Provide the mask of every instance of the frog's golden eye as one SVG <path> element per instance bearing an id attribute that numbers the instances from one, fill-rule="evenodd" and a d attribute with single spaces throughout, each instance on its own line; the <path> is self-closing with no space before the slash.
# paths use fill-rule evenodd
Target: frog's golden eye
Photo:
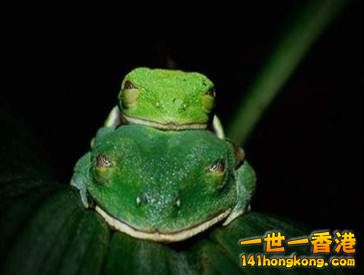
<path id="1" fill-rule="evenodd" d="M 206 95 L 213 97 L 217 97 L 216 96 L 215 88 L 213 87 L 209 89 L 206 93 Z"/>
<path id="2" fill-rule="evenodd" d="M 224 173 L 225 171 L 225 164 L 224 160 L 219 160 L 214 163 L 208 168 L 209 172 L 216 173 Z"/>
<path id="3" fill-rule="evenodd" d="M 211 88 L 205 92 L 205 93 L 202 97 L 202 103 L 205 108 L 206 108 L 207 112 L 209 112 L 214 108 L 215 102 L 215 97 L 216 95 L 215 90 L 213 87 Z"/>
<path id="4" fill-rule="evenodd" d="M 107 158 L 104 154 L 100 154 L 96 156 L 96 164 L 97 168 L 108 168 L 112 166 L 112 161 Z"/>
<path id="5" fill-rule="evenodd" d="M 140 92 L 139 90 L 131 81 L 127 80 L 126 80 L 123 85 L 122 89 L 119 95 L 121 105 L 121 109 L 128 109 L 136 106 Z"/>
<path id="6" fill-rule="evenodd" d="M 126 80 L 124 84 L 123 89 L 126 90 L 136 89 L 135 85 L 130 81 L 128 80 Z"/>

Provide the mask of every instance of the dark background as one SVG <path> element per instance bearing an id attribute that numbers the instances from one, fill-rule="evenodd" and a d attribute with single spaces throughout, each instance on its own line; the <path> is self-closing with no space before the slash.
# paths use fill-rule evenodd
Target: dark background
<path id="1" fill-rule="evenodd" d="M 173 10 L 160 15 L 149 13 L 146 18 L 136 10 L 126 8 L 119 10 L 112 20 L 102 19 L 94 13 L 89 13 L 86 9 L 58 15 L 52 13 L 30 14 L 25 10 L 7 22 L 2 38 L 3 76 L 0 106 L 22 120 L 33 130 L 43 149 L 42 155 L 61 182 L 68 182 L 77 159 L 89 149 L 89 142 L 116 102 L 116 98 L 123 75 L 137 66 L 166 67 L 168 57 L 172 58 L 179 69 L 199 71 L 209 76 L 216 84 L 218 96 L 217 113 L 225 124 L 229 121 L 237 104 L 278 42 L 285 28 L 305 1 L 295 1 L 287 0 L 243 5 L 234 12 L 234 8 L 214 14 L 208 11 L 196 12 L 189 8 L 180 16 L 176 16 Z M 363 43 L 362 1 L 352 1 L 319 38 L 271 106 L 267 111 L 244 147 L 251 163 L 255 167 L 259 180 L 253 206 L 254 210 L 279 214 L 303 222 L 316 229 L 354 229 L 357 233 L 362 225 L 363 190 L 362 185 L 362 109 Z"/>

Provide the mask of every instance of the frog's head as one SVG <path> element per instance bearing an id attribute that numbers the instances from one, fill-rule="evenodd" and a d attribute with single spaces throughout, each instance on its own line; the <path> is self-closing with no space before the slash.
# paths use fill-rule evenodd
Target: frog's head
<path id="1" fill-rule="evenodd" d="M 138 238 L 166 242 L 179 241 L 190 237 L 202 231 L 227 217 L 236 203 L 236 190 L 234 169 L 236 164 L 233 146 L 227 142 L 220 139 L 208 131 L 200 130 L 194 130 L 179 132 L 170 131 L 166 132 L 148 127 L 130 125 L 119 128 L 100 138 L 96 136 L 96 144 L 91 154 L 91 163 L 87 178 L 87 190 L 95 202 L 96 209 L 112 227 Z"/>
<path id="2" fill-rule="evenodd" d="M 120 109 L 125 119 L 129 122 L 147 125 L 162 129 L 173 129 L 177 130 L 190 128 L 201 129 L 206 128 L 211 117 L 212 110 L 215 103 L 215 93 L 213 83 L 205 76 L 199 73 L 160 69 L 138 68 L 125 75 L 119 96 Z"/>

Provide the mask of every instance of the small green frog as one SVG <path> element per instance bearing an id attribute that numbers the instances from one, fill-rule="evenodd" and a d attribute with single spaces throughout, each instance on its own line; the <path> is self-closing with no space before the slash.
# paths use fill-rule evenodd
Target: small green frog
<path id="1" fill-rule="evenodd" d="M 201 129 L 212 128 L 218 137 L 224 138 L 224 132 L 219 119 L 213 112 L 215 104 L 215 95 L 214 84 L 205 76 L 199 73 L 193 72 L 185 72 L 177 70 L 157 69 L 152 69 L 141 67 L 133 70 L 127 74 L 122 82 L 121 90 L 118 97 L 119 105 L 113 108 L 105 122 L 104 126 L 115 128 L 124 123 L 129 123 L 140 124 L 160 129 L 167 130 Z"/>
<path id="2" fill-rule="evenodd" d="M 96 135 L 94 147 L 77 162 L 71 184 L 79 190 L 84 207 L 94 207 L 110 226 L 133 237 L 162 242 L 175 242 L 187 239 L 207 229 L 220 221 L 224 221 L 223 225 L 227 225 L 237 217 L 249 210 L 249 203 L 255 189 L 255 173 L 245 159 L 243 151 L 235 147 L 229 142 L 221 139 L 211 132 L 204 130 L 164 131 L 146 126 L 131 124 L 116 129 L 108 128 L 100 128 Z"/>

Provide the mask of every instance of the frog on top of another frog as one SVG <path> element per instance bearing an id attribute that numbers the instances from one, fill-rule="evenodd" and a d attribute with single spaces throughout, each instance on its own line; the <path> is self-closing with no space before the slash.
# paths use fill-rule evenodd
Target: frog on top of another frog
<path id="1" fill-rule="evenodd" d="M 204 75 L 196 72 L 186 72 L 178 70 L 160 69 L 152 69 L 144 67 L 139 67 L 129 72 L 123 79 L 120 92 L 118 96 L 118 105 L 113 108 L 105 122 L 104 127 L 116 128 L 124 124 L 139 124 L 163 130 L 171 130 L 176 131 L 190 129 L 211 129 L 218 137 L 223 139 L 225 135 L 219 119 L 213 112 L 215 105 L 215 97 L 216 95 L 213 82 Z"/>

